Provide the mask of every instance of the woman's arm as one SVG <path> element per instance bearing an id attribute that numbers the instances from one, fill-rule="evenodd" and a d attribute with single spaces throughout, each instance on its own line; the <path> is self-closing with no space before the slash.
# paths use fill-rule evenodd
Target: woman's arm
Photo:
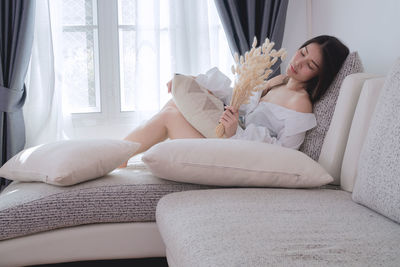
<path id="1" fill-rule="evenodd" d="M 168 93 L 171 93 L 172 85 L 172 80 L 171 80 L 166 84 L 168 89 Z"/>

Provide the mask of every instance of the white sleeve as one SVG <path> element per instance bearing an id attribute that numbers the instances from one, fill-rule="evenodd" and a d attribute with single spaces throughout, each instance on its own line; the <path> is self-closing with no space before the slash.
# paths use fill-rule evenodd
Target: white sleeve
<path id="1" fill-rule="evenodd" d="M 201 74 L 197 76 L 195 80 L 199 84 L 203 87 L 210 91 L 226 105 L 229 105 L 232 95 L 233 89 L 231 86 L 231 80 L 216 67 L 214 67 L 206 72 L 206 74 Z"/>
<path id="2" fill-rule="evenodd" d="M 251 123 L 243 130 L 239 125 L 235 135 L 230 138 L 233 139 L 238 139 L 256 141 L 268 143 L 277 145 L 298 150 L 304 140 L 305 136 L 305 132 L 297 133 L 293 135 L 289 135 L 285 132 L 285 128 L 280 132 L 278 133 L 277 137 L 272 137 L 268 129 L 268 128 L 256 125 Z"/>

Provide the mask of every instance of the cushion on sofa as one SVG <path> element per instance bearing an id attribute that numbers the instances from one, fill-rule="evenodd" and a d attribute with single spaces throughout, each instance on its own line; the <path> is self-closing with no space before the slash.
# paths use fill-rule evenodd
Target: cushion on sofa
<path id="1" fill-rule="evenodd" d="M 363 85 L 365 81 L 377 76 L 373 74 L 363 73 L 355 73 L 347 76 L 344 80 L 341 87 L 332 119 L 323 143 L 318 161 L 331 175 L 334 179 L 333 184 L 340 185 L 340 174 L 344 152 L 345 152 L 346 145 L 353 117 Z"/>
<path id="2" fill-rule="evenodd" d="M 189 76 L 179 74 L 175 74 L 172 83 L 172 93 L 174 101 L 180 111 L 187 121 L 204 136 L 208 138 L 216 138 L 215 129 L 224 110 L 224 106 L 223 102 L 211 94 L 204 88 L 193 78 Z"/>
<path id="3" fill-rule="evenodd" d="M 397 266 L 400 261 L 400 228 L 398 224 L 375 212 L 352 201 L 350 193 L 341 190 L 315 189 L 221 189 L 174 193 L 163 197 L 159 202 L 156 213 L 156 221 L 167 250 L 167 259 L 171 266 L 373 266 Z"/>
<path id="4" fill-rule="evenodd" d="M 376 106 L 360 156 L 356 180 L 353 191 L 353 200 L 370 208 L 400 223 L 400 138 L 400 59 L 399 57 L 388 75 L 386 79 L 378 100 Z"/>
<path id="5" fill-rule="evenodd" d="M 158 200 L 166 194 L 179 191 L 209 188 L 214 187 L 190 184 L 176 183 L 155 177 L 144 167 L 142 162 L 142 166 L 129 164 L 127 168 L 117 169 L 101 178 L 67 187 L 62 187 L 41 183 L 34 183 L 12 182 L 0 195 L 0 223 L 2 227 L 0 233 L 0 240 L 8 239 L 56 229 L 96 223 L 143 222 L 155 222 L 155 210 Z"/>
<path id="6" fill-rule="evenodd" d="M 354 73 L 363 72 L 363 67 L 361 61 L 357 52 L 351 52 L 348 56 L 342 66 L 332 83 L 322 98 L 315 103 L 313 107 L 313 111 L 317 120 L 317 126 L 307 132 L 303 143 L 300 150 L 315 160 L 318 161 L 325 136 L 329 128 L 341 86 L 343 81 L 347 75 Z"/>
<path id="7" fill-rule="evenodd" d="M 381 91 L 385 79 L 385 77 L 370 79 L 366 80 L 363 86 L 351 124 L 350 132 L 349 132 L 344 155 L 343 158 L 340 175 L 340 184 L 342 189 L 347 191 L 352 192 L 357 173 L 357 164 L 365 137 L 368 130 L 369 124 L 376 105 L 377 100 Z"/>
<path id="8" fill-rule="evenodd" d="M 332 177 L 315 161 L 299 151 L 275 145 L 244 140 L 226 139 L 176 139 L 157 144 L 144 153 L 143 159 L 154 175 L 167 179 L 182 182 L 223 186 L 244 186 L 300 188 L 321 186 L 333 181 Z"/>
<path id="9" fill-rule="evenodd" d="M 44 144 L 26 149 L 20 152 L 5 163 L 0 169 L 0 176 L 14 181 L 35 182 L 44 182 L 50 184 L 62 186 L 68 186 L 100 177 L 108 173 L 130 158 L 137 150 L 141 144 L 138 143 L 120 140 L 102 139 L 97 139 L 93 140 L 65 140 Z"/>

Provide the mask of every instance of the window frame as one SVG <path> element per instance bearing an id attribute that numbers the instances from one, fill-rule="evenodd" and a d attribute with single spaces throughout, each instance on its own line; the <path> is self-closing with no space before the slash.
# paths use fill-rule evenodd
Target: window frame
<path id="1" fill-rule="evenodd" d="M 98 62 L 95 62 L 95 68 L 98 64 L 98 77 L 94 77 L 99 80 L 100 104 L 100 112 L 89 112 L 69 113 L 74 128 L 80 132 L 79 136 L 86 136 L 85 132 L 92 134 L 86 134 L 89 136 L 97 133 L 93 128 L 104 129 L 109 132 L 114 132 L 116 128 L 128 132 L 133 128 L 141 124 L 144 118 L 150 118 L 151 114 L 147 112 L 145 116 L 141 111 L 122 111 L 120 82 L 121 77 L 120 72 L 121 71 L 119 33 L 119 28 L 125 28 L 124 23 L 119 27 L 118 12 L 118 0 L 113 1 L 105 0 L 93 0 L 96 6 L 97 18 L 98 43 L 97 56 Z M 220 23 L 215 30 L 217 33 L 217 43 L 220 43 L 220 30 L 223 34 L 223 29 Z M 163 27 L 159 29 L 161 33 L 170 29 Z M 126 26 L 134 30 L 135 26 Z M 102 132 L 97 135 L 101 136 Z"/>
<path id="2" fill-rule="evenodd" d="M 85 112 L 71 113 L 72 124 L 76 127 L 83 127 L 101 125 L 124 124 L 132 124 L 132 120 L 135 116 L 135 111 L 121 111 L 120 72 L 119 45 L 118 16 L 118 1 L 97 0 L 97 8 L 98 50 L 96 51 L 98 60 L 95 64 L 98 68 L 98 74 L 100 98 L 100 111 L 96 112 Z"/>

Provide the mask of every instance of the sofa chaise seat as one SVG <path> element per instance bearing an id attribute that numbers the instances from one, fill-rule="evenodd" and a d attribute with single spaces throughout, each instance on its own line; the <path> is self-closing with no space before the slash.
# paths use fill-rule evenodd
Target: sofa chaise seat
<path id="1" fill-rule="evenodd" d="M 158 204 L 156 216 L 158 227 L 167 249 L 166 254 L 170 266 L 400 266 L 400 228 L 397 223 L 351 200 L 351 193 L 342 190 L 322 189 L 221 189 L 174 193 L 163 197 Z"/>
<path id="2" fill-rule="evenodd" d="M 62 187 L 39 183 L 29 183 L 13 182 L 2 194 L 0 200 L 0 221 L 3 228 L 0 232 L 0 240 L 13 238 L 61 228 L 98 223 L 148 222 L 155 222 L 155 210 L 158 200 L 166 194 L 179 191 L 202 189 L 210 187 L 192 184 L 178 183 L 157 178 L 142 166 L 133 165 L 124 169 L 118 169 L 103 177 L 98 179 L 68 187 Z"/>

